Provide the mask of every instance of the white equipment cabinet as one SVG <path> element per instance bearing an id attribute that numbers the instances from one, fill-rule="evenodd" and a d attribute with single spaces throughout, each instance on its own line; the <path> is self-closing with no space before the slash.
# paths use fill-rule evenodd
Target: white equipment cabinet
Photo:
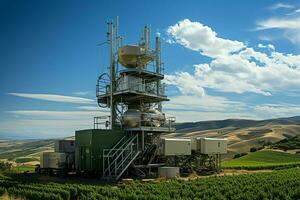
<path id="1" fill-rule="evenodd" d="M 173 138 L 162 138 L 160 145 L 160 154 L 166 156 L 185 155 L 191 155 L 191 139 Z"/>
<path id="2" fill-rule="evenodd" d="M 192 145 L 194 150 L 198 150 L 199 151 L 203 154 L 209 154 L 207 155 L 214 154 L 226 154 L 227 152 L 227 139 L 213 138 L 203 138 L 199 137 L 201 138 L 195 138 Z"/>
<path id="3" fill-rule="evenodd" d="M 66 162 L 66 155 L 65 153 L 53 152 L 43 152 L 40 159 L 40 167 L 43 168 L 49 168 L 56 169 L 63 168 L 65 166 Z"/>

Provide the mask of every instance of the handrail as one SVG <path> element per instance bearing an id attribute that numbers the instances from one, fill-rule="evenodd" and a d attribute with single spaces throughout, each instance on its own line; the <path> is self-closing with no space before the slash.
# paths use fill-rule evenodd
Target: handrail
<path id="1" fill-rule="evenodd" d="M 108 74 L 106 73 L 104 73 L 100 75 L 97 80 L 96 89 L 96 95 L 97 97 L 100 96 L 100 93 L 104 93 L 108 92 L 106 90 L 107 84 L 108 86 L 110 82 L 110 78 Z"/>
<path id="2" fill-rule="evenodd" d="M 125 147 L 121 149 L 119 149 L 123 151 L 120 153 L 119 154 L 114 160 L 118 159 L 119 158 L 121 154 L 122 153 L 126 150 L 125 149 L 129 148 L 128 147 L 133 141 L 137 136 L 136 134 L 132 139 L 131 137 L 131 140 L 127 143 L 126 147 Z M 126 144 L 125 142 L 124 144 Z M 115 153 L 116 153 L 116 152 L 115 151 Z M 109 167 L 110 167 L 110 166 L 109 165 Z"/>
<path id="3" fill-rule="evenodd" d="M 122 150 L 114 160 L 115 161 L 123 154 L 126 149 L 127 151 L 127 149 L 137 137 L 137 135 L 135 135 L 128 143 Z M 112 162 L 107 168 L 104 172 L 104 175 L 108 169 L 110 169 L 113 164 L 117 164 L 114 162 Z"/>
<path id="4" fill-rule="evenodd" d="M 124 151 L 128 149 L 128 148 L 132 143 L 136 138 L 137 140 L 137 135 L 136 135 L 134 136 L 133 136 L 127 144 L 117 156 L 118 157 L 114 158 L 114 161 L 104 170 L 103 175 L 105 175 L 110 168 L 114 165 L 115 165 L 115 169 L 116 171 L 116 167 L 118 166 L 116 163 L 117 159 L 121 157 L 120 156 L 124 153 Z M 131 151 L 129 154 L 130 154 L 133 152 Z M 126 144 L 125 142 L 124 144 Z"/>
<path id="5" fill-rule="evenodd" d="M 138 127 L 147 127 L 155 129 L 156 128 L 169 128 L 169 130 L 173 129 L 174 121 L 175 123 L 176 119 L 175 117 L 165 117 L 165 119 L 164 120 L 160 120 L 160 126 L 156 126 L 153 124 L 153 120 L 142 120 L 142 118 L 140 118 Z"/>
<path id="6" fill-rule="evenodd" d="M 128 141 L 132 138 L 130 138 L 124 142 L 119 148 L 119 149 L 123 149 L 122 148 L 127 142 Z M 113 152 L 115 153 L 111 156 L 113 157 L 117 152 Z M 104 149 L 104 151 L 106 150 L 108 149 Z M 124 137 L 126 137 L 125 135 Z M 108 156 L 107 154 L 106 156 Z M 123 139 L 123 138 L 122 137 L 122 139 Z"/>
<path id="7" fill-rule="evenodd" d="M 94 129 L 99 129 L 100 125 L 105 125 L 105 128 L 108 129 L 110 124 L 109 122 L 110 120 L 110 116 L 108 115 L 106 116 L 98 116 L 94 117 Z"/>
<path id="8" fill-rule="evenodd" d="M 130 153 L 123 159 L 119 165 L 117 165 L 115 170 L 118 171 L 118 170 L 122 165 L 123 167 L 123 165 L 128 158 L 131 157 L 134 151 L 130 151 Z"/>
<path id="9" fill-rule="evenodd" d="M 120 139 L 122 140 L 119 140 L 117 144 L 112 147 L 113 148 L 109 150 L 116 149 L 117 146 L 122 142 L 123 142 L 123 140 L 127 137 L 125 136 Z M 110 152 L 107 154 L 107 157 L 110 153 Z M 106 150 L 105 148 L 104 150 Z"/>
<path id="10" fill-rule="evenodd" d="M 164 64 L 162 61 L 159 72 L 156 72 L 156 65 L 152 63 L 147 64 L 144 68 L 137 68 L 134 70 L 139 71 L 144 71 L 157 74 L 162 75 L 164 75 Z M 124 68 L 120 68 L 122 69 L 118 70 L 118 72 L 121 72 L 125 70 Z"/>
<path id="11" fill-rule="evenodd" d="M 113 152 L 113 148 L 114 149 L 125 140 L 126 136 L 125 136 L 121 138 L 116 145 L 113 145 L 115 146 L 111 149 L 103 149 L 103 171 L 105 167 L 105 164 L 107 161 L 109 165 L 110 154 Z M 105 155 L 106 150 L 107 151 L 109 151 L 107 155 Z M 114 154 L 110 157 L 112 157 L 116 154 Z M 122 147 L 122 146 L 124 143 L 120 146 Z M 104 170 L 103 173 L 104 175 Z"/>
<path id="12" fill-rule="evenodd" d="M 151 90 L 149 90 L 149 87 L 151 87 L 151 85 L 143 82 L 137 81 L 139 82 L 132 82 L 128 81 L 126 82 L 127 86 L 125 89 L 121 88 L 120 89 L 120 85 L 123 85 L 124 83 L 125 82 L 121 82 L 121 84 L 118 84 L 116 90 L 117 91 L 124 91 L 126 90 L 143 92 L 156 95 L 159 96 L 164 96 L 165 94 L 166 85 L 165 84 L 161 84 L 158 86 L 157 85 L 153 87 L 153 91 L 155 92 L 151 92 Z M 156 87 L 158 87 L 158 89 L 159 93 L 157 93 L 157 91 Z M 154 83 L 156 82 L 152 83 L 151 84 L 156 84 Z"/>

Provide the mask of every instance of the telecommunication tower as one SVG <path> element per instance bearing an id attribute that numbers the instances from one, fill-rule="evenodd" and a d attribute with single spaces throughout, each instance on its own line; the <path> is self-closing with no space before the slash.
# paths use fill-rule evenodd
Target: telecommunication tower
<path id="1" fill-rule="evenodd" d="M 140 40 L 137 44 L 131 45 L 122 45 L 122 38 L 118 34 L 118 18 L 115 25 L 112 21 L 108 23 L 107 43 L 109 44 L 110 54 L 109 73 L 103 73 L 98 77 L 96 96 L 100 107 L 110 109 L 110 115 L 109 120 L 105 124 L 113 130 L 120 129 L 124 131 L 127 142 L 120 142 L 121 148 L 116 153 L 113 148 L 103 155 L 104 159 L 103 176 L 110 178 L 118 178 L 131 163 L 141 168 L 148 168 L 160 166 L 160 163 L 152 163 L 156 155 L 157 144 L 156 142 L 162 133 L 174 132 L 173 124 L 175 121 L 175 117 L 166 117 L 162 110 L 162 102 L 169 100 L 165 93 L 165 85 L 161 82 L 164 78 L 164 70 L 161 58 L 161 48 L 159 35 L 155 37 L 155 48 L 151 48 L 150 28 L 145 26 Z M 123 147 L 136 147 L 129 155 L 124 155 L 120 162 L 123 162 L 116 173 L 112 170 L 118 166 L 113 166 L 116 158 L 111 157 L 112 154 L 118 156 L 122 152 L 129 152 Z M 123 157 L 129 156 L 128 161 Z"/>

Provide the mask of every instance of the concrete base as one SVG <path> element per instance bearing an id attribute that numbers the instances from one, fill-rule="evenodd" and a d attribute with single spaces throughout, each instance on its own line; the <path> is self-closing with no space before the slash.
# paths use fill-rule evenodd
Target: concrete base
<path id="1" fill-rule="evenodd" d="M 160 177 L 171 178 L 175 178 L 179 176 L 180 175 L 179 171 L 179 167 L 162 167 L 158 168 L 158 173 Z"/>

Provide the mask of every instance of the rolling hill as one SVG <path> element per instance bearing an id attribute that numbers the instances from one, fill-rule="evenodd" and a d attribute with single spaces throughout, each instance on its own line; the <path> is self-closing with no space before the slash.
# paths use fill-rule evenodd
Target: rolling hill
<path id="1" fill-rule="evenodd" d="M 294 165 L 300 165 L 300 155 L 292 154 L 278 151 L 270 150 L 264 150 L 260 151 L 254 152 L 239 158 L 234 159 L 227 161 L 222 162 L 222 167 L 228 168 L 241 169 L 273 169 L 278 167 L 282 167 Z"/>
<path id="2" fill-rule="evenodd" d="M 287 138 L 291 138 L 300 134 L 300 116 L 296 117 L 284 118 L 275 119 L 261 120 L 228 119 L 224 120 L 181 123 L 176 125 L 177 132 L 168 135 L 171 137 L 215 137 L 228 139 L 228 148 L 229 152 L 225 158 L 228 159 L 233 157 L 235 153 L 249 152 L 251 147 L 259 147 L 280 141 Z M 52 151 L 53 149 L 55 139 L 50 139 L 46 140 L 0 140 L 0 159 L 6 159 L 21 162 L 36 162 L 39 158 L 40 153 L 44 151 Z"/>
<path id="3" fill-rule="evenodd" d="M 251 147 L 260 147 L 274 143 L 275 143 L 286 138 L 290 138 L 295 136 L 300 135 L 300 116 L 294 117 L 263 120 L 226 119 L 228 120 L 209 121 L 193 122 L 177 124 L 176 129 L 177 129 L 176 133 L 170 134 L 171 137 L 177 136 L 182 137 L 209 137 L 224 138 L 228 139 L 228 149 L 229 153 L 225 156 L 228 158 L 232 158 L 234 154 L 239 153 L 245 152 L 249 152 Z"/>
<path id="4" fill-rule="evenodd" d="M 34 164 L 38 163 L 40 155 L 41 152 L 46 151 L 53 151 L 54 145 L 54 139 L 51 139 L 47 140 L 0 140 L 0 159 L 2 159 L 10 161 L 14 161 L 18 163 L 23 163 Z"/>
<path id="5" fill-rule="evenodd" d="M 273 144 L 272 143 L 272 148 L 276 148 L 281 149 L 286 151 L 289 150 L 299 150 L 300 148 L 300 135 L 298 135 L 293 137 L 282 139 L 284 140 L 280 140 L 280 141 Z"/>

